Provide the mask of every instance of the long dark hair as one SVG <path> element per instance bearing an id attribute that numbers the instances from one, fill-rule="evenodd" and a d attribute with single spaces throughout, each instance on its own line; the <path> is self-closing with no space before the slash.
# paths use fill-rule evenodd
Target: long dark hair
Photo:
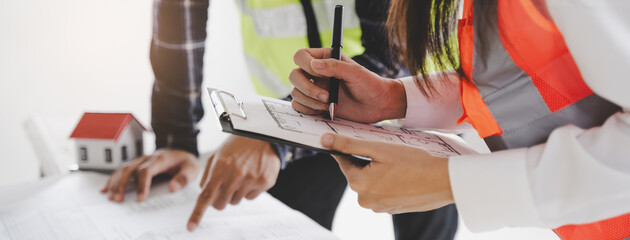
<path id="1" fill-rule="evenodd" d="M 459 5 L 459 0 L 391 0 L 387 24 L 391 41 L 390 43 L 394 53 L 405 63 L 421 91 L 426 97 L 432 97 L 437 93 L 435 83 L 428 75 L 429 67 L 436 69 L 454 69 L 460 76 L 464 75 L 459 63 L 459 55 L 456 38 L 457 20 L 457 12 Z M 432 66 L 428 66 L 427 58 L 431 60 Z M 443 74 L 441 80 L 445 79 Z M 423 77 L 418 78 L 418 74 Z"/>

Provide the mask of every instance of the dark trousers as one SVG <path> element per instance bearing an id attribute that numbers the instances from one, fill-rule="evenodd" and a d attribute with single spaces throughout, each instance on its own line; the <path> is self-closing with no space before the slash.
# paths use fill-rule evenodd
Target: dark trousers
<path id="1" fill-rule="evenodd" d="M 268 191 L 273 196 L 292 208 L 302 212 L 327 229 L 331 229 L 334 216 L 347 185 L 346 180 L 335 160 L 329 154 L 318 154 L 314 156 L 293 162 L 280 172 L 276 185 Z M 396 240 L 428 240 L 453 239 L 457 229 L 458 219 L 455 205 L 449 205 L 433 211 L 401 214 L 392 215 Z"/>

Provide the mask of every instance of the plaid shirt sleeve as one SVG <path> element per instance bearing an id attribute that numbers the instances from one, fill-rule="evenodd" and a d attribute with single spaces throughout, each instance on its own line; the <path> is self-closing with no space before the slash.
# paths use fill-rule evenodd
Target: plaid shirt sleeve
<path id="1" fill-rule="evenodd" d="M 209 0 L 154 0 L 153 13 L 153 31 L 150 53 L 150 58 L 155 77 L 152 93 L 152 119 L 151 124 L 156 136 L 156 149 L 163 148 L 171 148 L 185 150 L 198 156 L 197 141 L 197 136 L 199 132 L 197 125 L 204 113 L 201 103 L 201 88 L 203 69 L 203 58 L 205 45 Z"/>
<path id="2" fill-rule="evenodd" d="M 397 78 L 409 76 L 409 72 L 403 63 L 399 61 L 393 55 L 389 45 L 389 38 L 387 33 L 386 24 L 390 2 L 389 0 L 356 0 L 355 7 L 356 12 L 359 18 L 362 32 L 361 42 L 365 49 L 364 53 L 353 57 L 355 61 L 369 70 L 387 78 Z"/>

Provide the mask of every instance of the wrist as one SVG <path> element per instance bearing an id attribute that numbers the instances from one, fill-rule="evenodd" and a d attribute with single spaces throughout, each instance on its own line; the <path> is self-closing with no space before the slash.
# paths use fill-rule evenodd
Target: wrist
<path id="1" fill-rule="evenodd" d="M 427 176 L 430 176 L 428 180 L 433 183 L 431 187 L 423 194 L 426 196 L 430 196 L 428 201 L 429 203 L 420 210 L 426 210 L 439 208 L 444 206 L 450 204 L 454 203 L 454 199 L 449 176 L 448 158 L 438 157 L 433 156 L 431 160 L 430 166 L 425 166 L 427 170 Z"/>
<path id="2" fill-rule="evenodd" d="M 281 144 L 277 143 L 269 143 L 269 145 L 271 149 L 277 158 L 280 163 L 280 168 L 283 169 L 287 166 L 290 161 L 292 160 L 293 154 L 289 149 L 290 148 L 286 145 Z"/>
<path id="3" fill-rule="evenodd" d="M 199 154 L 197 144 L 197 140 L 196 135 L 179 134 L 165 133 L 157 133 L 156 131 L 155 138 L 155 144 L 156 150 L 161 149 L 175 149 L 184 151 L 188 152 L 192 154 L 196 157 L 199 157 Z"/>
<path id="4" fill-rule="evenodd" d="M 383 99 L 382 104 L 380 108 L 381 116 L 381 120 L 396 119 L 404 118 L 406 114 L 407 104 L 407 99 L 405 90 L 404 85 L 399 79 L 383 79 L 384 85 L 384 93 L 381 98 Z"/>

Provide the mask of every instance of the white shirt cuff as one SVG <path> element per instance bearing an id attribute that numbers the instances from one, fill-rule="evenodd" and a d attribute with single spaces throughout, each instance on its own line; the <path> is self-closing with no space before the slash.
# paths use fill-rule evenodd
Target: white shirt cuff
<path id="1" fill-rule="evenodd" d="M 413 78 L 409 77 L 400 79 L 404 87 L 407 101 L 407 106 L 405 119 L 397 121 L 402 126 L 408 128 L 420 128 L 452 133 L 457 133 L 470 130 L 471 126 L 463 125 L 457 126 L 456 121 L 463 112 L 459 95 L 459 80 L 455 75 L 451 74 L 446 76 L 450 77 L 451 83 L 443 82 L 438 82 L 434 85 L 439 93 L 430 99 L 423 95 Z M 434 73 L 434 79 L 439 77 Z"/>
<path id="2" fill-rule="evenodd" d="M 454 199 L 459 212 L 463 219 L 464 223 L 471 231 L 475 232 L 492 230 L 507 226 L 517 226 L 524 222 L 537 222 L 539 218 L 533 201 L 527 174 L 526 159 L 527 149 L 522 148 L 512 150 L 500 151 L 490 154 L 456 156 L 449 159 L 449 173 Z"/>

